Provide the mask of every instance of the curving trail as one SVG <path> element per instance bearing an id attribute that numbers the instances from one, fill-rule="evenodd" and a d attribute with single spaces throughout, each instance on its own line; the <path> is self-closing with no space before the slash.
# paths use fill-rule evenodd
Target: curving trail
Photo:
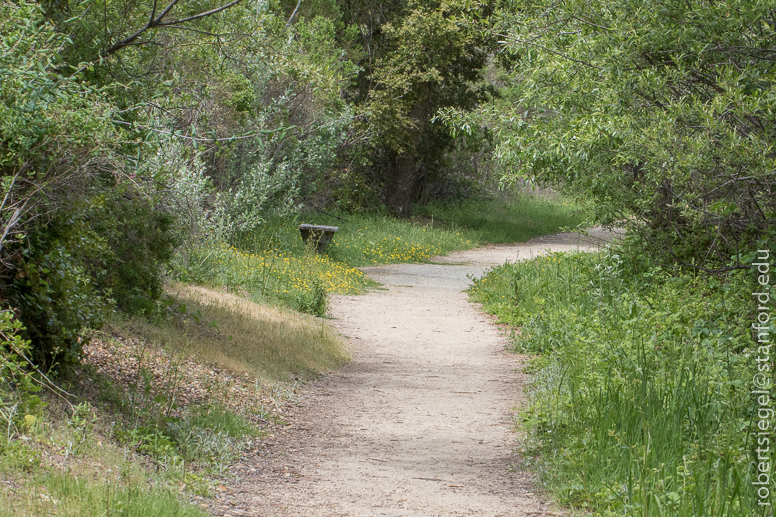
<path id="1" fill-rule="evenodd" d="M 558 251 L 592 248 L 611 235 L 595 229 L 587 239 L 571 233 L 539 238 L 523 244 L 486 247 L 437 258 L 437 263 L 392 265 L 363 269 L 386 288 L 365 295 L 335 297 L 332 303 L 333 324 L 350 340 L 355 360 L 338 372 L 318 382 L 288 418 L 293 423 L 266 445 L 262 454 L 249 458 L 234 472 L 239 482 L 221 495 L 217 515 L 334 517 L 411 516 L 421 517 L 476 515 L 481 517 L 559 515 L 534 490 L 529 472 L 512 471 L 516 438 L 511 421 L 512 410 L 519 402 L 526 376 L 521 373 L 522 357 L 504 352 L 504 339 L 492 321 L 467 300 L 468 275 L 479 275 L 491 266 L 535 256 L 546 250 Z"/>

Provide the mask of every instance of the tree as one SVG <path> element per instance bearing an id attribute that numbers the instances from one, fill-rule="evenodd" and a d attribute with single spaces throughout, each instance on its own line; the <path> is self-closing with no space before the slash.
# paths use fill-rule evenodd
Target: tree
<path id="1" fill-rule="evenodd" d="M 384 201 L 396 216 L 409 217 L 420 185 L 440 170 L 444 153 L 451 147 L 452 135 L 440 124 L 433 121 L 439 108 L 448 107 L 469 110 L 487 97 L 488 89 L 478 85 L 494 42 L 491 35 L 489 21 L 490 5 L 456 0 L 448 1 L 413 1 L 403 4 L 367 4 L 360 18 L 350 11 L 349 24 L 358 23 L 363 30 L 360 36 L 363 52 L 360 63 L 364 70 L 358 80 L 356 101 L 361 107 L 372 134 L 373 160 L 384 183 Z"/>
<path id="2" fill-rule="evenodd" d="M 0 302 L 14 308 L 25 326 L 39 364 L 78 362 L 83 328 L 98 327 L 109 309 L 116 308 L 133 313 L 154 311 L 162 289 L 163 273 L 177 245 L 203 227 L 208 234 L 231 240 L 240 231 L 253 231 L 271 212 L 297 205 L 301 184 L 310 185 L 327 169 L 352 117 L 339 93 L 355 71 L 336 44 L 334 23 L 324 18 L 298 19 L 290 34 L 285 16 L 276 17 L 268 5 L 232 2 L 173 0 L 161 7 L 152 0 L 62 2 L 51 0 L 46 5 L 6 3 L 0 5 L 0 259 Z"/>
<path id="3" fill-rule="evenodd" d="M 57 33 L 45 19 L 39 7 L 33 4 L 14 5 L 5 3 L 0 6 L 0 28 L 2 51 L 0 55 L 0 177 L 2 181 L 2 199 L 0 203 L 0 260 L 4 267 L 0 276 L 7 274 L 24 246 L 24 237 L 29 229 L 36 225 L 44 226 L 50 213 L 61 203 L 88 177 L 109 166 L 111 149 L 120 138 L 111 122 L 112 106 L 100 89 L 84 82 L 82 74 L 68 76 L 57 73 L 62 64 L 61 51 L 67 43 L 66 37 Z"/>
<path id="4" fill-rule="evenodd" d="M 508 112 L 485 108 L 478 121 L 459 113 L 447 112 L 446 119 L 458 128 L 477 123 L 492 123 L 500 138 L 498 155 L 516 171 L 508 179 L 521 175 L 565 185 L 595 196 L 601 221 L 623 221 L 649 242 L 647 248 L 667 260 L 699 268 L 747 267 L 743 264 L 728 265 L 732 256 L 752 250 L 759 239 L 772 238 L 776 211 L 776 155 L 773 145 L 776 128 L 776 91 L 773 87 L 775 65 L 776 13 L 771 2 L 742 0 L 705 1 L 665 0 L 634 1 L 542 0 L 515 3 L 501 13 L 502 45 L 516 57 L 512 86 L 518 103 Z"/>

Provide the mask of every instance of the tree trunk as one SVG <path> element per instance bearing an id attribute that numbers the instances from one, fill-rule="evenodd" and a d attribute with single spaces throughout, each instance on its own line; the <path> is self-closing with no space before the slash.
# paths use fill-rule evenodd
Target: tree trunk
<path id="1" fill-rule="evenodd" d="M 423 132 L 429 119 L 426 102 L 416 102 L 409 111 L 408 118 L 413 122 L 413 126 L 408 130 L 409 144 L 403 153 L 394 152 L 390 164 L 390 168 L 387 172 L 384 195 L 387 208 L 398 218 L 410 218 L 412 209 L 411 204 L 415 190 L 418 168 L 418 164 L 422 162 L 422 157 L 418 156 L 420 143 L 423 137 Z M 426 93 L 420 98 L 425 98 L 429 95 Z M 422 90 L 427 91 L 427 86 Z"/>
<path id="2" fill-rule="evenodd" d="M 411 204 L 415 184 L 416 166 L 414 156 L 405 153 L 395 156 L 392 161 L 391 167 L 387 174 L 384 193 L 386 206 L 396 217 L 403 218 L 407 218 L 411 216 L 412 209 Z"/>

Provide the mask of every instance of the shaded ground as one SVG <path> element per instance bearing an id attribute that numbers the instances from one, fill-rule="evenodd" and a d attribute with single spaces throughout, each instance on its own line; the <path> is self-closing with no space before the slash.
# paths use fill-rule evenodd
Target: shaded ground
<path id="1" fill-rule="evenodd" d="M 232 472 L 238 480 L 223 489 L 213 510 L 217 515 L 248 516 L 457 516 L 461 515 L 494 516 L 559 515 L 535 492 L 529 472 L 512 471 L 517 443 L 511 420 L 512 410 L 519 402 L 526 377 L 521 371 L 522 357 L 504 352 L 504 339 L 488 317 L 467 301 L 468 275 L 479 275 L 490 266 L 538 255 L 545 250 L 561 251 L 594 247 L 608 235 L 596 229 L 587 239 L 571 233 L 541 238 L 519 245 L 485 247 L 438 258 L 438 263 L 390 265 L 363 269 L 386 288 L 363 296 L 337 296 L 332 303 L 333 324 L 350 339 L 355 359 L 340 371 L 319 381 L 286 418 L 293 423 L 252 453 Z"/>

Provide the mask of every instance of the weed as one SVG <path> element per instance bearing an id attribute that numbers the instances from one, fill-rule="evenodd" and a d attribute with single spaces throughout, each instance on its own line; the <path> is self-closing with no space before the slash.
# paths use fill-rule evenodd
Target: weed
<path id="1" fill-rule="evenodd" d="M 4 440 L 0 441 L 0 467 L 6 471 L 20 470 L 26 472 L 30 472 L 41 464 L 40 451 L 28 446 L 22 440 Z"/>
<path id="2" fill-rule="evenodd" d="M 189 411 L 189 415 L 187 419 L 189 425 L 196 428 L 205 429 L 209 429 L 215 432 L 220 432 L 235 437 L 248 437 L 259 436 L 261 433 L 246 418 L 227 409 L 220 405 L 206 405 L 197 407 Z"/>
<path id="3" fill-rule="evenodd" d="M 325 317 L 328 310 L 329 303 L 328 294 L 326 290 L 321 283 L 317 281 L 313 281 L 311 290 L 297 295 L 296 308 L 301 312 L 308 313 L 320 317 Z"/>
<path id="4" fill-rule="evenodd" d="M 221 406 L 200 406 L 192 409 L 181 418 L 169 423 L 167 427 L 171 439 L 175 441 L 178 454 L 187 461 L 198 462 L 219 474 L 223 474 L 229 464 L 237 459 L 250 438 L 262 434 L 258 429 L 243 417 Z"/>

